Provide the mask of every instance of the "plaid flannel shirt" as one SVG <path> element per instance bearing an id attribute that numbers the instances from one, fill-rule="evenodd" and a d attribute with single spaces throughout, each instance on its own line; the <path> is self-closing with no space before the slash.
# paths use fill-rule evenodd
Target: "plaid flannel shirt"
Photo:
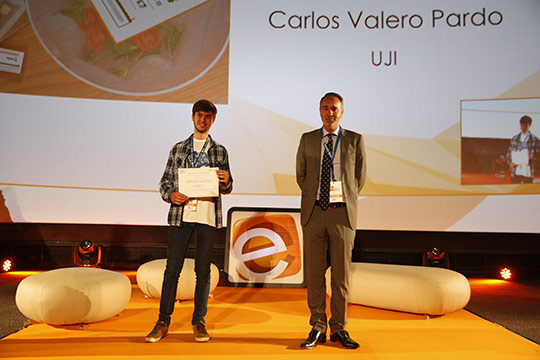
<path id="1" fill-rule="evenodd" d="M 171 204 L 168 215 L 168 224 L 172 226 L 182 226 L 182 221 L 184 205 L 178 205 L 171 203 L 171 195 L 178 190 L 178 168 L 189 168 L 192 161 L 193 134 L 189 138 L 174 145 L 169 154 L 168 160 L 162 177 L 159 184 L 159 189 L 163 200 Z M 228 184 L 219 183 L 220 191 L 220 196 L 215 198 L 216 228 L 222 228 L 222 209 L 221 194 L 229 194 L 232 190 L 233 177 L 230 173 L 228 154 L 226 148 L 220 144 L 216 142 L 209 136 L 208 153 L 210 167 L 215 167 L 229 172 L 230 176 Z"/>
<path id="2" fill-rule="evenodd" d="M 540 142 L 538 138 L 534 135 L 531 132 L 527 142 L 529 154 L 533 154 L 533 158 L 529 162 L 531 170 L 531 175 L 534 179 L 535 173 L 535 168 L 537 155 L 540 153 Z M 509 164 L 511 161 L 511 152 L 519 150 L 520 139 L 521 133 L 520 133 L 512 137 L 509 148 L 507 154 L 507 160 Z M 511 171 L 511 176 L 515 176 L 515 172 L 516 168 L 514 167 Z"/>

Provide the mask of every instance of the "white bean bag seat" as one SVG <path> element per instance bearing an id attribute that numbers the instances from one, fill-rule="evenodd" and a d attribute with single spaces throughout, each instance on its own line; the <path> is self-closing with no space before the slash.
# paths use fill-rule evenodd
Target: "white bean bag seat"
<path id="1" fill-rule="evenodd" d="M 166 266 L 166 259 L 156 259 L 143 264 L 137 269 L 137 283 L 139 288 L 146 296 L 160 299 L 163 281 L 163 276 Z M 191 258 L 186 258 L 179 279 L 176 297 L 177 300 L 189 300 L 194 299 L 196 281 L 195 268 L 195 260 Z M 210 293 L 214 291 L 219 281 L 219 270 L 216 265 L 211 264 L 211 274 Z"/>
<path id="2" fill-rule="evenodd" d="M 368 306 L 412 313 L 432 315 L 441 315 L 457 311 L 465 307 L 470 300 L 470 286 L 468 280 L 461 274 L 451 270 L 441 268 L 417 266 L 366 263 L 352 263 L 350 276 L 349 295 L 348 302 Z M 330 281 L 331 267 L 326 273 L 327 293 L 331 295 Z"/>
<path id="3" fill-rule="evenodd" d="M 61 268 L 29 276 L 19 283 L 16 293 L 16 304 L 21 313 L 34 321 L 57 325 L 78 324 L 102 321 L 119 314 L 129 302 L 131 295 L 131 283 L 128 277 L 121 273 L 103 269 L 84 267 L 73 267 L 71 268 Z"/>

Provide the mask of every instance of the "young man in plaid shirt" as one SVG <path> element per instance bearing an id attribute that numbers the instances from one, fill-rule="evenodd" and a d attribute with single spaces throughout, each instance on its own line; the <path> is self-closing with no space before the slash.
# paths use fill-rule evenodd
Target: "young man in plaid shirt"
<path id="1" fill-rule="evenodd" d="M 521 117 L 520 122 L 521 132 L 518 134 L 512 137 L 507 154 L 507 159 L 511 172 L 511 183 L 532 183 L 535 175 L 536 159 L 537 156 L 540 152 L 540 141 L 535 135 L 530 132 L 532 121 L 531 117 L 525 115 Z M 521 154 L 526 154 L 527 159 L 525 160 L 518 161 L 512 158 Z"/>
<path id="2" fill-rule="evenodd" d="M 216 174 L 218 178 L 220 195 L 231 193 L 233 180 L 230 171 L 227 149 L 209 136 L 209 131 L 216 118 L 217 110 L 214 104 L 207 100 L 199 100 L 192 107 L 192 118 L 195 132 L 189 138 L 174 145 L 169 154 L 168 161 L 159 186 L 162 199 L 171 204 L 168 216 L 169 223 L 167 261 L 162 288 L 158 321 L 151 332 L 146 337 L 146 342 L 156 342 L 167 335 L 176 297 L 178 281 L 191 235 L 196 232 L 196 247 L 195 262 L 196 284 L 192 322 L 195 341 L 204 342 L 210 339 L 205 324 L 210 284 L 210 260 L 216 229 L 222 227 L 222 217 L 221 196 L 208 198 L 190 198 L 178 188 L 178 168 L 217 167 Z"/>

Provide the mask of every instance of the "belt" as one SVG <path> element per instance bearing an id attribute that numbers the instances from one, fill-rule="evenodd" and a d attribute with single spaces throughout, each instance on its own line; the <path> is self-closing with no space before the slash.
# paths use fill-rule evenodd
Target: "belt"
<path id="1" fill-rule="evenodd" d="M 338 202 L 336 203 L 330 203 L 327 208 L 329 209 L 333 209 L 345 206 L 347 204 L 343 202 Z M 317 199 L 315 202 L 315 205 L 320 206 L 321 206 L 319 201 Z"/>

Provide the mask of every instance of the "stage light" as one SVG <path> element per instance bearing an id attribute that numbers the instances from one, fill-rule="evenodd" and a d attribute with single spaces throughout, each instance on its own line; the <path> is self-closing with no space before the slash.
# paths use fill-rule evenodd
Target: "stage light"
<path id="1" fill-rule="evenodd" d="M 7 259 L 2 264 L 2 270 L 5 272 L 7 272 L 11 270 L 13 264 L 11 260 Z"/>
<path id="2" fill-rule="evenodd" d="M 447 254 L 443 251 L 436 247 L 434 247 L 423 253 L 423 266 L 449 268 L 449 260 Z"/>
<path id="3" fill-rule="evenodd" d="M 500 270 L 500 277 L 503 279 L 507 280 L 511 279 L 512 275 L 512 273 L 510 269 L 508 268 L 504 268 Z"/>
<path id="4" fill-rule="evenodd" d="M 100 267 L 102 247 L 93 243 L 88 240 L 83 240 L 80 244 L 74 251 L 74 263 L 79 266 L 90 267 Z"/>

